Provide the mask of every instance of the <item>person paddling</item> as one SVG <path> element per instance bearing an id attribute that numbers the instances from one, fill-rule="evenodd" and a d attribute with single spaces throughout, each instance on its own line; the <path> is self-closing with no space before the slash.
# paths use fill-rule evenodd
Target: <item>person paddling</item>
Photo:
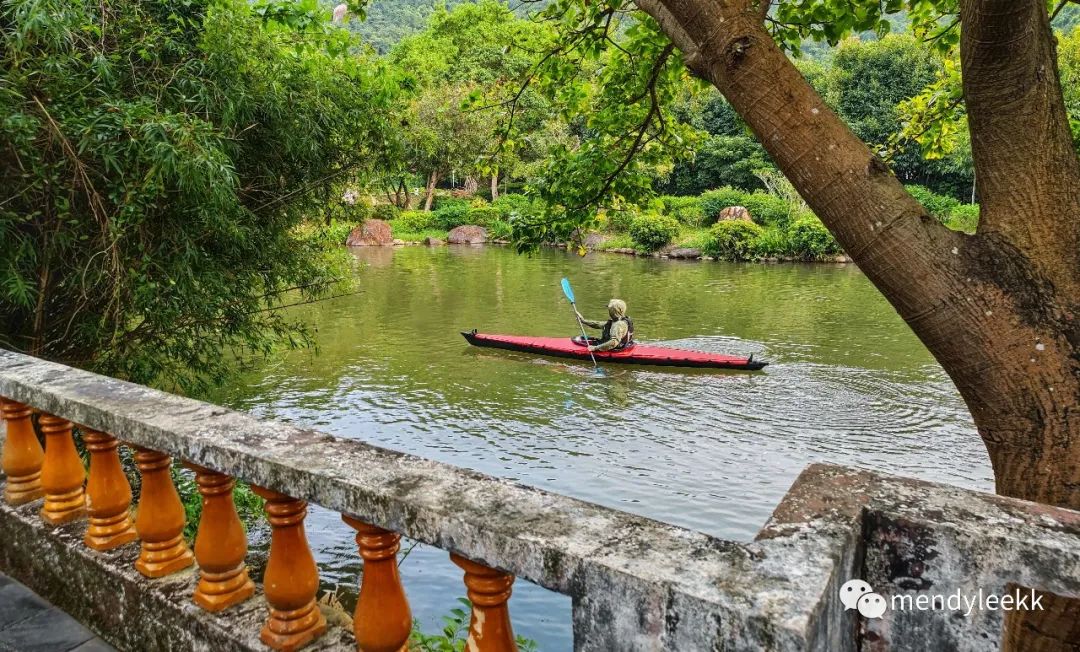
<path id="1" fill-rule="evenodd" d="M 601 335 L 598 341 L 587 348 L 591 351 L 612 351 L 625 349 L 633 345 L 634 328 L 632 320 L 627 316 L 627 304 L 619 299 L 612 299 L 608 304 L 609 319 L 605 322 L 588 320 L 575 310 L 581 323 L 592 328 L 601 330 Z"/>

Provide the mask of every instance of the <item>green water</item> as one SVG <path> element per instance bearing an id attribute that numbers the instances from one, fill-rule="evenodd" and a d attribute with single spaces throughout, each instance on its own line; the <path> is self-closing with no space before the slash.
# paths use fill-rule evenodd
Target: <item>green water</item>
<path id="1" fill-rule="evenodd" d="M 361 294 L 294 309 L 293 315 L 316 326 L 319 352 L 298 352 L 250 373 L 213 399 L 227 405 L 459 465 L 732 539 L 750 540 L 796 476 L 809 462 L 830 460 L 991 491 L 992 476 L 986 454 L 955 388 L 919 341 L 853 265 L 770 265 L 682 262 L 593 253 L 583 258 L 552 249 L 527 258 L 501 247 L 405 247 L 356 250 Z M 639 341 L 764 358 L 773 363 L 760 373 L 685 371 L 609 366 L 605 378 L 596 378 L 587 364 L 468 347 L 460 330 L 539 335 L 572 335 L 577 326 L 558 285 L 562 276 L 571 278 L 583 314 L 600 320 L 609 297 L 627 300 Z M 461 592 L 460 573 L 441 551 L 421 546 L 401 566 L 415 615 L 431 630 Z M 517 632 L 539 640 L 544 651 L 571 648 L 569 600 L 519 581 L 511 605 Z M 354 593 L 358 564 L 349 528 L 334 514 L 314 508 L 307 524 L 326 586 Z"/>

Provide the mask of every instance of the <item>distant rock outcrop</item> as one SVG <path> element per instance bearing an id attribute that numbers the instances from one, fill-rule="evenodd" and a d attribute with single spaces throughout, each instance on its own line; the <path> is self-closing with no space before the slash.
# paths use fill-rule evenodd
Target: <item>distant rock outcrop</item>
<path id="1" fill-rule="evenodd" d="M 386 221 L 375 219 L 367 219 L 359 226 L 353 229 L 350 233 L 346 241 L 346 246 L 386 246 L 394 244 L 390 225 Z"/>

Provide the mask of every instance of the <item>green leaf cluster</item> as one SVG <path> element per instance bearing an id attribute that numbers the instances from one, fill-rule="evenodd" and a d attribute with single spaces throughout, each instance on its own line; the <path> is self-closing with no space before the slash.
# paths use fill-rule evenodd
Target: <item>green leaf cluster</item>
<path id="1" fill-rule="evenodd" d="M 386 109 L 398 93 L 396 81 L 381 63 L 354 54 L 356 44 L 311 3 L 248 3 L 243 0 L 3 0 L 0 5 L 0 242 L 0 345 L 173 390 L 197 392 L 222 379 L 236 363 L 279 347 L 306 344 L 306 331 L 274 310 L 281 305 L 325 294 L 340 274 L 339 265 L 297 231 L 298 224 L 325 204 L 332 180 L 361 167 L 387 137 Z"/>

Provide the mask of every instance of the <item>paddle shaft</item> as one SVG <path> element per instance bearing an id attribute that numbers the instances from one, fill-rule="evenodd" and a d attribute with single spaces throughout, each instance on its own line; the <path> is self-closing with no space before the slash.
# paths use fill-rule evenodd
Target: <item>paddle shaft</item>
<path id="1" fill-rule="evenodd" d="M 589 343 L 589 339 L 585 331 L 574 302 L 571 300 L 571 306 L 575 313 L 575 317 L 578 322 L 586 346 L 595 368 L 599 368 L 595 357 L 592 351 L 588 349 Z"/>

